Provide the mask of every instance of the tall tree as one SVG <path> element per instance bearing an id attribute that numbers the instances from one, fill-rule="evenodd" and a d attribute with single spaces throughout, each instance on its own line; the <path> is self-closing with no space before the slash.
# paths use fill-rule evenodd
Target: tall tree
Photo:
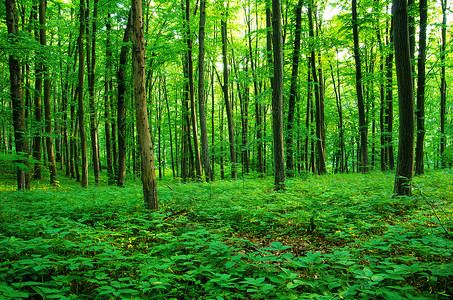
<path id="1" fill-rule="evenodd" d="M 368 149 L 367 132 L 368 130 L 366 122 L 365 109 L 362 86 L 362 75 L 361 62 L 359 42 L 358 25 L 357 16 L 357 0 L 352 0 L 352 17 L 354 48 L 354 54 L 356 70 L 356 91 L 358 107 L 359 115 L 359 121 L 360 145 L 360 151 L 359 172 L 368 172 L 369 168 L 368 163 Z"/>
<path id="2" fill-rule="evenodd" d="M 42 130 L 41 126 L 42 120 L 42 57 L 41 51 L 37 51 L 37 56 L 40 58 L 35 60 L 35 74 L 36 78 L 35 81 L 34 104 L 34 111 L 35 121 L 37 125 L 34 132 L 33 145 L 33 157 L 37 162 L 34 166 L 34 170 L 33 179 L 41 179 L 41 169 L 42 165 L 41 161 L 42 155 L 42 148 L 41 144 L 42 136 Z M 33 6 L 32 9 L 33 18 L 37 21 L 38 19 L 38 6 Z M 35 39 L 39 44 L 39 30 L 36 26 L 35 31 Z"/>
<path id="3" fill-rule="evenodd" d="M 57 185 L 57 178 L 56 180 L 57 173 L 55 156 L 53 147 L 52 128 L 52 122 L 51 95 L 51 88 L 49 68 L 49 64 L 48 59 L 45 59 L 43 63 L 42 71 L 44 78 L 44 104 L 45 118 L 46 146 L 51 185 Z M 40 38 L 40 44 L 45 50 L 47 46 L 46 27 L 46 0 L 40 0 L 39 9 Z"/>
<path id="4" fill-rule="evenodd" d="M 118 88 L 117 111 L 118 142 L 118 157 L 117 186 L 123 187 L 125 182 L 126 166 L 126 106 L 125 102 L 126 82 L 127 59 L 130 47 L 129 44 L 132 27 L 131 12 L 129 12 L 128 21 L 123 38 L 123 44 L 120 51 L 119 66 L 117 74 Z"/>
<path id="5" fill-rule="evenodd" d="M 308 6 L 309 31 L 310 41 L 310 63 L 312 74 L 312 79 L 314 87 L 316 112 L 315 115 L 316 131 L 316 135 L 317 139 L 316 142 L 317 158 L 316 163 L 317 169 L 316 171 L 320 174 L 324 174 L 328 171 L 326 170 L 325 155 L 325 132 L 324 109 L 324 105 L 323 101 L 321 88 L 323 85 L 318 78 L 316 66 L 315 41 L 313 16 L 317 13 L 313 10 L 315 10 L 316 6 L 313 0 L 312 0 Z M 313 160 L 314 163 L 314 157 Z"/>
<path id="6" fill-rule="evenodd" d="M 85 0 L 80 0 L 80 22 L 78 44 L 78 56 L 79 60 L 78 77 L 77 98 L 78 96 L 78 119 L 80 139 L 81 144 L 80 149 L 82 153 L 82 170 L 81 187 L 88 187 L 88 163 L 86 142 L 86 138 L 84 118 L 83 89 L 84 91 L 84 71 L 85 73 L 84 64 L 84 36 L 86 20 L 85 11 Z"/>
<path id="7" fill-rule="evenodd" d="M 132 37 L 133 45 L 132 52 L 134 87 L 136 122 L 137 131 L 139 140 L 141 159 L 141 166 L 144 200 L 145 209 L 159 210 L 158 201 L 157 186 L 155 172 L 153 147 L 151 139 L 146 100 L 145 57 L 143 26 L 142 0 L 132 0 L 131 12 L 132 16 Z"/>
<path id="8" fill-rule="evenodd" d="M 414 104 L 414 95 L 413 90 L 410 54 L 408 23 L 408 13 L 406 0 L 393 0 L 394 36 L 395 57 L 398 88 L 399 110 L 399 118 L 400 122 L 399 131 L 399 144 L 394 189 L 394 194 L 412 196 L 412 182 L 414 159 L 414 130 L 415 120 L 414 115 L 415 111 Z"/>
<path id="9" fill-rule="evenodd" d="M 107 13 L 106 24 L 106 33 L 107 35 L 105 44 L 106 50 L 105 68 L 104 95 L 104 108 L 105 126 L 106 152 L 107 168 L 108 184 L 110 185 L 114 184 L 114 178 L 112 149 L 111 132 L 111 114 L 110 110 L 112 99 L 111 93 L 113 92 L 111 88 L 113 84 L 112 75 L 112 67 L 113 59 L 111 39 L 111 17 L 110 13 Z"/>
<path id="10" fill-rule="evenodd" d="M 292 66 L 291 83 L 288 107 L 287 133 L 286 142 L 286 159 L 288 174 L 288 176 L 294 176 L 294 153 L 293 144 L 295 134 L 294 129 L 295 110 L 296 102 L 297 85 L 299 65 L 300 50 L 301 32 L 301 14 L 302 10 L 303 0 L 299 0 L 299 1 L 296 7 L 296 23 L 294 43 L 294 48 L 292 60 Z"/>
<path id="11" fill-rule="evenodd" d="M 190 0 L 186 0 L 185 10 L 186 24 L 187 28 L 186 29 L 187 56 L 188 78 L 189 89 L 190 107 L 192 128 L 193 146 L 195 158 L 195 167 L 196 175 L 198 180 L 202 180 L 202 170 L 200 154 L 198 138 L 198 129 L 196 113 L 196 109 L 194 91 L 194 86 L 193 63 L 193 50 L 191 33 L 190 24 Z"/>
<path id="12" fill-rule="evenodd" d="M 25 123 L 25 106 L 23 100 L 23 95 L 20 62 L 12 52 L 9 56 L 10 88 L 10 95 L 12 104 L 14 133 L 16 152 L 20 158 L 28 154 L 28 143 L 24 132 L 26 128 Z M 14 46 L 17 40 L 18 30 L 16 10 L 16 4 L 15 0 L 6 0 L 6 20 L 8 32 L 11 39 L 10 43 Z M 28 161 L 25 159 L 21 159 L 17 161 L 19 165 L 17 169 L 17 182 L 18 190 L 30 189 L 30 177 L 28 169 Z"/>
<path id="13" fill-rule="evenodd" d="M 284 150 L 283 127 L 283 106 L 282 102 L 283 90 L 283 79 L 284 75 L 283 64 L 283 54 L 282 31 L 281 8 L 281 0 L 272 0 L 272 7 L 273 47 L 274 63 L 272 103 L 273 129 L 274 151 L 274 178 L 275 190 L 284 189 L 286 176 L 284 160 Z"/>
<path id="14" fill-rule="evenodd" d="M 418 70 L 417 87 L 417 107 L 416 111 L 417 123 L 417 139 L 416 146 L 415 169 L 415 174 L 420 175 L 424 173 L 424 148 L 425 126 L 425 93 L 426 73 L 425 69 L 426 59 L 426 49 L 427 27 L 428 10 L 427 5 L 427 0 L 420 0 L 419 5 L 420 21 L 419 44 Z"/>
<path id="15" fill-rule="evenodd" d="M 442 8 L 442 26 L 441 33 L 442 37 L 441 54 L 441 74 L 440 97 L 440 154 L 442 158 L 441 165 L 442 163 L 442 168 L 446 166 L 445 160 L 442 157 L 445 150 L 446 144 L 445 126 L 446 120 L 446 96 L 447 92 L 446 75 L 446 41 L 447 19 L 447 0 L 441 0 Z"/>
<path id="16" fill-rule="evenodd" d="M 94 0 L 93 7 L 93 13 L 91 23 L 92 27 L 91 32 L 87 23 L 86 27 L 87 37 L 87 58 L 88 80 L 89 106 L 89 116 L 92 160 L 93 164 L 95 183 L 98 184 L 100 179 L 100 167 L 98 143 L 98 137 L 96 119 L 95 96 L 95 81 L 96 59 L 96 42 L 97 20 L 97 8 L 98 0 Z M 89 9 L 87 9 L 87 20 L 89 15 Z"/>
<path id="17" fill-rule="evenodd" d="M 231 177 L 235 179 L 237 176 L 237 162 L 235 146 L 234 125 L 232 109 L 231 104 L 229 97 L 229 88 L 228 69 L 227 46 L 227 20 L 228 8 L 224 8 L 224 12 L 221 21 L 221 27 L 222 49 L 223 71 L 223 76 L 224 82 L 222 88 L 224 96 L 225 106 L 227 114 L 228 127 L 229 143 L 230 154 L 231 168 Z"/>
<path id="18" fill-rule="evenodd" d="M 204 166 L 206 181 L 208 182 L 214 179 L 210 164 L 210 157 L 208 140 L 206 119 L 205 104 L 205 58 L 205 34 L 206 12 L 206 0 L 200 0 L 200 10 L 199 33 L 199 45 L 198 68 L 198 100 L 199 108 L 200 128 L 201 132 L 202 154 L 203 168 Z"/>

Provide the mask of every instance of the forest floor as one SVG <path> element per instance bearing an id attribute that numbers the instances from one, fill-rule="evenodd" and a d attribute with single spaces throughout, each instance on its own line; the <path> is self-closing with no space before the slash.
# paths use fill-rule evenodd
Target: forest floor
<path id="1" fill-rule="evenodd" d="M 429 173 L 414 180 L 414 197 L 392 198 L 393 173 L 348 174 L 317 176 L 311 175 L 287 180 L 285 193 L 272 190 L 272 178 L 245 178 L 234 181 L 217 181 L 213 183 L 184 183 L 171 179 L 158 181 L 160 212 L 144 211 L 140 182 L 127 181 L 127 188 L 108 186 L 104 182 L 98 187 L 81 188 L 77 182 L 62 179 L 58 188 L 48 186 L 46 182 L 34 183 L 31 191 L 15 192 L 14 177 L 0 178 L 0 299 L 217 299 L 447 299 L 453 296 L 453 219 L 453 171 L 449 169 Z"/>

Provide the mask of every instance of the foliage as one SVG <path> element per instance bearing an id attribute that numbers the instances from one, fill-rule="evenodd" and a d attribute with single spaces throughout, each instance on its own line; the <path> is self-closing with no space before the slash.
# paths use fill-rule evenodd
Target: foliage
<path id="1" fill-rule="evenodd" d="M 357 298 L 394 299 L 447 299 L 453 292 L 450 284 L 453 278 L 451 219 L 453 195 L 450 186 L 452 170 L 444 170 L 416 178 L 414 198 L 391 198 L 391 174 L 307 176 L 304 180 L 294 179 L 288 181 L 286 193 L 272 191 L 271 179 L 247 179 L 206 184 L 171 181 L 161 182 L 159 192 L 162 210 L 158 212 L 144 211 L 140 185 L 125 188 L 101 187 L 82 189 L 65 181 L 66 188 L 50 188 L 37 184 L 32 191 L 8 191 L 8 185 L 3 186 L 0 198 L 0 298 L 87 299 L 123 298 L 132 299 L 334 299 Z"/>

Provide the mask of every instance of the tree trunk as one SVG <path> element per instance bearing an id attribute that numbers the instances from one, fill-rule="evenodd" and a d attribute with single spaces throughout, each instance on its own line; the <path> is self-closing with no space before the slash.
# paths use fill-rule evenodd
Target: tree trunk
<path id="1" fill-rule="evenodd" d="M 57 178 L 56 180 L 57 173 L 55 157 L 53 146 L 52 129 L 52 125 L 51 92 L 50 77 L 48 63 L 47 59 L 43 58 L 44 60 L 43 65 L 42 72 L 44 79 L 44 107 L 45 117 L 46 147 L 48 159 L 48 164 L 50 176 L 50 185 L 57 185 Z M 47 45 L 46 36 L 46 0 L 40 0 L 39 9 L 40 38 L 40 45 L 45 49 Z"/>
<path id="2" fill-rule="evenodd" d="M 13 111 L 13 121 L 16 153 L 22 157 L 26 156 L 28 153 L 28 143 L 25 136 L 25 107 L 23 101 L 23 95 L 21 79 L 21 69 L 19 60 L 13 55 L 9 55 L 9 61 L 10 81 L 11 85 L 10 90 L 10 94 Z M 6 0 L 6 20 L 8 32 L 11 38 L 10 42 L 14 45 L 18 34 L 16 10 L 16 5 L 15 0 Z M 16 161 L 16 163 L 25 165 L 25 168 L 17 167 L 17 182 L 18 190 L 30 189 L 30 178 L 28 170 L 29 165 L 26 159 Z"/>
<path id="3" fill-rule="evenodd" d="M 186 37 L 187 47 L 188 71 L 189 89 L 190 105 L 192 129 L 193 147 L 195 158 L 195 168 L 197 180 L 202 180 L 202 168 L 200 154 L 198 136 L 198 129 L 196 113 L 196 108 L 194 92 L 194 84 L 193 65 L 192 44 L 192 40 L 190 26 L 190 0 L 186 0 L 186 4 L 185 6 L 187 27 L 186 31 L 187 35 Z"/>
<path id="4" fill-rule="evenodd" d="M 154 161 L 153 146 L 151 140 L 146 100 L 145 59 L 145 54 L 143 28 L 142 0 L 133 0 L 131 8 L 132 16 L 132 33 L 133 49 L 132 54 L 133 68 L 136 123 L 139 140 L 141 159 L 142 182 L 143 184 L 144 204 L 146 209 L 158 210 L 158 200 Z"/>
<path id="5" fill-rule="evenodd" d="M 119 60 L 119 67 L 117 75 L 118 85 L 117 119 L 118 135 L 118 160 L 117 164 L 118 168 L 117 173 L 117 186 L 123 187 L 125 182 L 126 166 L 126 101 L 125 97 L 126 87 L 126 80 L 127 58 L 130 46 L 128 44 L 130 40 L 131 30 L 131 12 L 129 12 L 128 22 L 123 37 L 123 45 L 121 49 Z"/>
<path id="6" fill-rule="evenodd" d="M 229 88 L 228 71 L 227 48 L 227 18 L 226 11 L 222 17 L 221 24 L 222 48 L 223 70 L 223 75 L 224 83 L 222 87 L 227 115 L 228 126 L 229 144 L 230 153 L 231 169 L 231 175 L 232 179 L 237 179 L 237 162 L 235 146 L 234 127 L 233 117 L 231 105 L 229 98 Z"/>
<path id="7" fill-rule="evenodd" d="M 446 75 L 446 64 L 445 60 L 446 56 L 446 40 L 447 18 L 446 14 L 447 10 L 447 0 L 441 0 L 442 6 L 442 11 L 443 17 L 441 35 L 442 35 L 441 56 L 441 74 L 440 97 L 440 147 L 441 163 L 442 167 L 446 167 L 446 162 L 443 156 L 445 150 L 446 144 L 445 124 L 446 118 L 446 96 L 447 92 Z"/>
<path id="8" fill-rule="evenodd" d="M 399 118 L 400 122 L 399 133 L 399 144 L 396 175 L 395 174 L 394 194 L 412 196 L 412 183 L 414 156 L 414 99 L 410 55 L 409 37 L 408 28 L 408 14 L 406 0 L 393 0 L 393 7 L 394 29 L 394 41 L 396 68 L 398 87 L 399 109 Z"/>
<path id="9" fill-rule="evenodd" d="M 35 61 L 35 74 L 36 78 L 35 82 L 34 101 L 34 111 L 36 126 L 34 133 L 33 144 L 33 155 L 34 159 L 38 161 L 34 165 L 34 170 L 33 179 L 41 179 L 42 157 L 42 148 L 41 144 L 42 132 L 42 82 L 42 55 L 39 50 L 37 57 L 41 57 Z M 38 17 L 37 12 L 39 7 L 34 6 L 32 9 L 35 20 L 36 22 Z M 39 30 L 35 28 L 35 39 L 39 44 Z"/>
<path id="10" fill-rule="evenodd" d="M 291 83 L 289 99 L 288 108 L 288 112 L 286 146 L 286 153 L 287 173 L 289 177 L 294 177 L 294 153 L 293 144 L 295 134 L 294 129 L 294 114 L 296 103 L 297 83 L 298 77 L 299 61 L 300 51 L 301 29 L 301 15 L 303 0 L 299 0 L 299 1 L 296 7 L 296 24 L 295 33 L 294 48 L 292 62 L 292 66 Z"/>
<path id="11" fill-rule="evenodd" d="M 393 138 L 393 61 L 394 55 L 391 50 L 386 59 L 387 81 L 386 107 L 386 113 L 385 111 L 386 119 L 386 151 L 387 155 L 388 169 L 394 170 L 394 163 Z M 388 47 L 391 47 L 391 43 L 394 39 L 393 35 L 394 19 L 392 18 L 390 29 L 390 33 L 388 35 L 388 39 L 387 43 Z"/>
<path id="12" fill-rule="evenodd" d="M 327 173 L 325 161 L 325 153 L 324 128 L 325 127 L 324 120 L 324 109 L 323 102 L 321 98 L 321 89 L 322 83 L 319 82 L 316 67 L 316 58 L 315 51 L 313 47 L 314 40 L 313 9 L 313 2 L 308 6 L 309 28 L 309 34 L 311 41 L 310 43 L 312 48 L 310 57 L 313 81 L 314 85 L 315 97 L 316 115 L 315 113 L 316 133 L 317 139 L 316 143 L 317 155 L 316 165 L 318 174 L 323 174 Z"/>
<path id="13" fill-rule="evenodd" d="M 415 174 L 418 175 L 424 174 L 424 148 L 425 126 L 424 118 L 425 118 L 425 93 L 426 71 L 425 72 L 426 55 L 427 21 L 428 15 L 427 0 L 420 0 L 419 6 L 420 14 L 420 22 L 419 45 L 418 70 L 417 87 L 417 108 L 416 112 L 417 122 L 417 137 L 416 146 L 415 169 Z"/>
<path id="14" fill-rule="evenodd" d="M 273 129 L 274 151 L 274 183 L 277 190 L 285 189 L 285 183 L 286 176 L 285 172 L 284 155 L 283 121 L 283 105 L 282 101 L 283 91 L 283 76 L 284 78 L 283 62 L 282 25 L 281 16 L 281 0 L 272 0 L 272 6 L 273 16 L 272 20 L 273 34 L 273 44 L 274 66 L 274 70 L 272 102 Z"/>
<path id="15" fill-rule="evenodd" d="M 205 54 L 205 33 L 206 11 L 206 0 L 201 0 L 200 5 L 199 37 L 199 45 L 198 68 L 198 100 L 199 108 L 200 128 L 201 132 L 202 154 L 202 159 L 205 172 L 206 181 L 208 182 L 213 179 L 213 175 L 211 170 L 210 161 L 210 157 L 208 139 L 206 119 L 205 104 L 205 64 L 204 60 Z"/>
<path id="16" fill-rule="evenodd" d="M 354 54 L 356 70 L 356 90 L 358 107 L 359 115 L 359 131 L 361 140 L 360 145 L 360 159 L 358 163 L 360 172 L 364 173 L 369 171 L 368 160 L 368 151 L 367 132 L 368 130 L 366 121 L 364 100 L 363 98 L 361 61 L 359 44 L 359 40 L 357 18 L 357 0 L 352 0 L 352 8 L 353 28 L 354 50 Z"/>
<path id="17" fill-rule="evenodd" d="M 82 158 L 82 170 L 81 187 L 88 187 L 88 161 L 87 157 L 86 136 L 84 122 L 83 90 L 84 88 L 84 71 L 85 73 L 84 64 L 84 35 L 86 23 L 85 8 L 85 0 L 80 0 L 80 27 L 78 44 L 79 56 L 78 93 L 78 112 L 79 130 L 81 146 Z"/>
<path id="18" fill-rule="evenodd" d="M 176 168 L 177 170 L 177 165 L 175 165 L 174 152 L 173 146 L 172 129 L 171 115 L 169 106 L 168 95 L 166 89 L 166 80 L 164 76 L 164 88 L 165 96 L 164 94 L 166 104 L 168 121 L 169 132 L 170 142 L 170 146 L 172 170 L 173 178 L 176 178 L 177 176 L 175 170 Z"/>
<path id="19" fill-rule="evenodd" d="M 112 71 L 113 57 L 111 47 L 112 47 L 110 38 L 111 34 L 111 18 L 110 13 L 107 13 L 106 26 L 107 35 L 106 42 L 106 57 L 104 91 L 105 89 L 104 98 L 104 106 L 105 128 L 106 150 L 107 169 L 108 185 L 114 185 L 113 159 L 112 155 L 111 126 L 110 126 L 112 119 L 110 114 L 110 110 L 112 99 L 111 92 L 113 92 L 110 88 L 112 81 Z"/>
<path id="20" fill-rule="evenodd" d="M 99 163 L 98 149 L 96 120 L 95 101 L 95 75 L 96 53 L 96 32 L 97 28 L 96 24 L 97 20 L 97 6 L 98 0 L 94 0 L 93 6 L 92 27 L 91 33 L 87 24 L 86 28 L 87 50 L 87 59 L 88 81 L 89 105 L 89 120 L 90 126 L 91 146 L 92 158 L 94 173 L 95 183 L 99 185 L 100 161 Z M 89 7 L 87 10 L 87 19 L 89 19 Z"/>
<path id="21" fill-rule="evenodd" d="M 258 60 L 258 56 L 254 58 L 252 48 L 251 20 L 247 21 L 248 31 L 248 41 L 251 70 L 253 74 L 253 78 L 255 101 L 254 99 L 255 105 L 255 124 L 257 149 L 257 158 L 256 156 L 257 161 L 256 166 L 257 166 L 256 170 L 261 174 L 263 173 L 263 165 L 262 128 L 261 105 L 259 99 L 258 78 L 256 68 L 256 61 Z M 258 17 L 256 21 L 258 23 Z M 258 37 L 255 38 L 258 40 Z"/>

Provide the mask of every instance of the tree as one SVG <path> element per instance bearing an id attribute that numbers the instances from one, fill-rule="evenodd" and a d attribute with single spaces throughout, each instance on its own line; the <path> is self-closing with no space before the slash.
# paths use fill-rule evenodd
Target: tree
<path id="1" fill-rule="evenodd" d="M 28 143 L 25 134 L 25 108 L 23 100 L 23 94 L 21 78 L 21 71 L 20 62 L 12 52 L 9 56 L 10 89 L 10 94 L 13 111 L 13 118 L 14 134 L 16 150 L 16 154 L 22 158 L 17 161 L 18 165 L 17 170 L 17 182 L 18 190 L 30 189 L 30 176 L 28 170 L 29 167 L 28 162 L 24 157 L 28 154 Z M 15 46 L 18 33 L 16 9 L 16 5 L 15 0 L 6 0 L 6 20 L 8 32 L 11 38 L 10 43 Z"/>
<path id="2" fill-rule="evenodd" d="M 228 69 L 227 46 L 227 8 L 226 11 L 223 15 L 221 21 L 221 27 L 222 49 L 223 71 L 223 77 L 224 81 L 222 89 L 224 96 L 225 106 L 227 114 L 228 128 L 229 143 L 231 167 L 231 176 L 233 179 L 237 178 L 237 162 L 235 146 L 234 128 L 233 115 L 232 110 L 231 103 L 229 99 L 229 88 Z"/>
<path id="3" fill-rule="evenodd" d="M 206 182 L 213 181 L 214 177 L 214 174 L 211 169 L 210 162 L 209 146 L 208 141 L 206 118 L 205 105 L 205 63 L 204 59 L 205 55 L 205 34 L 206 12 L 206 0 L 201 0 L 200 5 L 199 37 L 199 45 L 198 68 L 198 94 L 199 114 L 201 135 L 202 151 L 202 157 L 203 165 L 205 172 Z M 171 140 L 171 134 L 170 137 Z"/>
<path id="4" fill-rule="evenodd" d="M 94 0 L 93 6 L 92 25 L 92 29 L 90 33 L 88 23 L 86 27 L 87 48 L 86 46 L 87 54 L 88 84 L 89 100 L 89 118 L 91 142 L 92 158 L 94 172 L 95 182 L 97 184 L 99 184 L 100 162 L 99 158 L 98 139 L 96 115 L 95 102 L 95 80 L 96 58 L 96 42 L 97 20 L 97 6 L 98 0 Z M 87 20 L 89 15 L 88 8 L 87 10 Z"/>
<path id="5" fill-rule="evenodd" d="M 287 130 L 286 147 L 287 156 L 286 161 L 288 173 L 288 176 L 294 176 L 294 155 L 293 144 L 295 134 L 294 129 L 295 110 L 296 102 L 297 85 L 299 65 L 300 48 L 301 32 L 301 21 L 302 17 L 301 14 L 302 10 L 303 0 L 299 0 L 299 1 L 296 7 L 296 23 L 294 43 L 294 48 L 292 62 L 291 84 L 289 97 L 288 110 Z"/>
<path id="6" fill-rule="evenodd" d="M 359 40 L 357 14 L 357 0 L 352 0 L 353 37 L 354 41 L 354 54 L 356 69 L 356 89 L 357 99 L 359 114 L 359 125 L 360 141 L 359 167 L 359 171 L 364 172 L 368 172 L 369 168 L 368 163 L 368 149 L 367 132 L 368 130 L 366 122 L 365 109 L 362 86 L 362 76 L 361 61 L 359 44 Z"/>
<path id="7" fill-rule="evenodd" d="M 140 152 L 141 156 L 141 166 L 144 200 L 145 209 L 158 210 L 158 201 L 157 186 L 155 172 L 153 147 L 151 139 L 146 100 L 145 57 L 143 26 L 142 0 L 132 0 L 131 12 L 132 16 L 132 37 L 133 45 L 132 52 L 134 87 L 136 122 L 137 131 L 139 139 Z"/>
<path id="8" fill-rule="evenodd" d="M 426 74 L 425 70 L 426 58 L 426 49 L 427 27 L 427 19 L 428 15 L 427 0 L 420 0 L 419 6 L 420 16 L 419 50 L 418 65 L 417 94 L 417 108 L 416 112 L 417 120 L 417 140 L 416 145 L 415 168 L 415 174 L 420 175 L 424 173 L 424 148 L 425 126 L 425 96 Z"/>
<path id="9" fill-rule="evenodd" d="M 51 87 L 49 69 L 49 63 L 47 58 L 43 63 L 42 71 L 44 78 L 44 105 L 45 117 L 46 145 L 48 160 L 48 164 L 50 176 L 50 181 L 51 185 L 57 185 L 57 178 L 56 180 L 57 173 L 55 156 L 53 148 L 52 127 L 52 119 L 51 112 L 52 114 L 51 103 Z M 46 0 L 40 0 L 39 9 L 40 38 L 40 45 L 45 49 L 47 45 L 46 28 Z"/>
<path id="10" fill-rule="evenodd" d="M 393 0 L 394 38 L 395 57 L 398 88 L 399 116 L 400 123 L 399 132 L 399 146 L 397 160 L 397 166 L 394 187 L 394 194 L 412 196 L 412 182 L 414 159 L 414 127 L 415 123 L 414 114 L 414 98 L 411 68 L 408 23 L 408 13 L 406 0 Z"/>
<path id="11" fill-rule="evenodd" d="M 191 30 L 190 29 L 190 0 L 186 0 L 185 11 L 185 19 L 187 23 L 186 33 L 187 53 L 187 70 L 189 91 L 190 106 L 192 130 L 193 142 L 193 146 L 195 158 L 195 165 L 196 175 L 198 180 L 202 180 L 202 171 L 200 153 L 199 149 L 198 134 L 198 128 L 196 114 L 196 109 L 194 91 L 193 58 Z"/>
<path id="12" fill-rule="evenodd" d="M 441 158 L 443 155 L 445 150 L 446 144 L 445 123 L 446 125 L 446 96 L 447 92 L 446 75 L 446 40 L 447 18 L 447 0 L 441 0 L 442 8 L 442 26 L 441 33 L 442 37 L 441 54 L 441 73 L 440 96 L 440 152 Z M 443 168 L 447 165 L 445 161 L 442 157 L 441 163 Z"/>
<path id="13" fill-rule="evenodd" d="M 118 142 L 118 155 L 117 186 L 123 187 L 125 182 L 126 166 L 126 106 L 125 102 L 126 82 L 126 77 L 127 59 L 130 46 L 129 44 L 132 27 L 131 11 L 129 13 L 128 19 L 123 38 L 123 44 L 120 51 L 119 66 L 117 74 L 118 88 L 117 111 Z"/>
<path id="14" fill-rule="evenodd" d="M 324 103 L 322 95 L 322 90 L 323 84 L 320 77 L 318 81 L 318 76 L 316 66 L 316 59 L 314 39 L 314 28 L 313 15 L 317 15 L 312 8 L 317 8 L 316 7 L 312 0 L 311 1 L 308 7 L 309 30 L 310 42 L 310 65 L 312 73 L 312 78 L 314 87 L 315 95 L 315 101 L 316 111 L 315 115 L 316 131 L 316 135 L 317 139 L 316 142 L 317 158 L 316 162 L 317 170 L 318 174 L 324 174 L 328 171 L 326 170 L 325 155 L 325 132 L 324 109 Z M 314 156 L 313 159 L 314 162 Z"/>
<path id="15" fill-rule="evenodd" d="M 84 118 L 84 106 L 83 102 L 84 78 L 84 36 L 86 20 L 85 13 L 85 0 L 80 0 L 80 22 L 78 44 L 78 56 L 79 60 L 78 77 L 77 97 L 78 99 L 78 119 L 81 149 L 82 155 L 82 170 L 81 187 L 88 187 L 88 163 L 86 143 L 86 138 Z"/>
<path id="16" fill-rule="evenodd" d="M 282 102 L 283 88 L 283 54 L 282 33 L 281 10 L 281 0 L 272 0 L 272 11 L 273 47 L 274 62 L 272 104 L 273 129 L 274 151 L 274 179 L 275 189 L 279 190 L 281 189 L 285 189 L 285 183 L 286 176 L 284 160 L 284 150 L 283 127 L 283 106 Z"/>

